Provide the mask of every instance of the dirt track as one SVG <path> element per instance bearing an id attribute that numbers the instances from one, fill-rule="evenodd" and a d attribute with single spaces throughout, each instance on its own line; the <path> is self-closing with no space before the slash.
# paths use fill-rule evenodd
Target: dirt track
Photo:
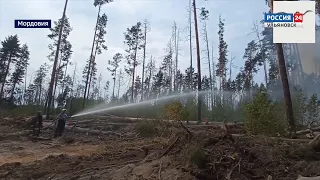
<path id="1" fill-rule="evenodd" d="M 49 156 L 54 156 L 62 154 L 73 156 L 87 156 L 93 153 L 98 152 L 100 146 L 96 145 L 80 145 L 62 146 L 50 144 L 41 143 L 35 143 L 33 146 L 29 143 L 23 143 L 23 142 L 15 144 L 16 142 L 8 141 L 3 143 L 1 146 L 6 148 L 1 149 L 0 156 L 0 165 L 17 162 L 24 163 L 32 162 L 37 160 L 41 160 Z"/>
<path id="2" fill-rule="evenodd" d="M 214 179 L 247 180 L 256 179 L 266 180 L 269 175 L 274 180 L 297 179 L 297 175 L 310 176 L 320 175 L 320 155 L 307 148 L 304 143 L 290 142 L 265 138 L 240 137 L 235 139 L 224 135 L 223 131 L 219 129 L 213 129 L 209 127 L 194 128 L 187 128 L 191 131 L 192 136 L 182 128 L 159 125 L 160 130 L 156 135 L 148 137 L 140 137 L 132 126 L 120 128 L 118 132 L 123 136 L 88 136 L 84 134 L 78 134 L 66 133 L 64 137 L 52 140 L 49 138 L 53 132 L 50 128 L 41 134 L 41 138 L 37 140 L 26 135 L 6 137 L 2 135 L 24 130 L 22 129 L 20 120 L 12 120 L 9 127 L 7 122 L 2 121 L 0 131 L 1 135 L 0 142 L 0 179 L 38 179 L 49 180 L 72 179 L 87 180 L 91 179 L 112 180 L 127 180 L 150 179 L 173 180 L 178 179 L 185 180 L 201 179 L 205 180 Z M 239 129 L 231 129 L 235 132 L 239 132 Z"/>

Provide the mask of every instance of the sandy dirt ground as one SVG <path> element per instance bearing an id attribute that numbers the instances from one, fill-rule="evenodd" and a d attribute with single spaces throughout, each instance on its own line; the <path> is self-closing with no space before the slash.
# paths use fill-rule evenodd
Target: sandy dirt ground
<path id="1" fill-rule="evenodd" d="M 309 176 L 320 176 L 320 154 L 315 152 L 307 146 L 305 142 L 288 141 L 280 139 L 272 139 L 264 137 L 250 137 L 246 136 L 236 138 L 226 135 L 222 129 L 201 127 L 188 128 L 188 133 L 183 127 L 157 124 L 158 130 L 156 134 L 142 137 L 132 124 L 127 127 L 120 128 L 116 132 L 122 136 L 110 135 L 90 135 L 66 132 L 64 136 L 56 139 L 51 139 L 52 129 L 45 129 L 39 138 L 35 138 L 27 134 L 24 119 L 5 119 L 0 122 L 0 180 L 30 180 L 34 179 L 47 180 L 96 180 L 149 180 L 153 179 L 162 180 L 193 180 L 197 179 L 204 180 L 224 179 L 231 180 L 268 180 L 284 180 L 297 179 L 298 175 Z M 230 129 L 234 132 L 239 132 L 239 129 Z"/>

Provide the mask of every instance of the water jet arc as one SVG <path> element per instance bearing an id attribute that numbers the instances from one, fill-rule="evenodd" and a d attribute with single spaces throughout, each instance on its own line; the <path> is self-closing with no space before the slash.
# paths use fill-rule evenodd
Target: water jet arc
<path id="1" fill-rule="evenodd" d="M 166 96 L 164 97 L 156 98 L 149 100 L 140 102 L 121 105 L 106 108 L 95 110 L 94 109 L 94 108 L 89 109 L 79 113 L 72 116 L 70 117 L 76 117 L 83 116 L 87 115 L 100 113 L 112 110 L 123 109 L 136 106 L 144 105 L 152 103 L 155 101 L 159 102 L 160 101 L 170 100 L 170 99 L 187 97 L 193 95 L 201 95 L 203 94 L 214 93 L 209 90 L 209 91 L 192 92 Z"/>

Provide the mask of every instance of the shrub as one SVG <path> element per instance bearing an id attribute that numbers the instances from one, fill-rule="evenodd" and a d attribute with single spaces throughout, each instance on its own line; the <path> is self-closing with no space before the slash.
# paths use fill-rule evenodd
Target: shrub
<path id="1" fill-rule="evenodd" d="M 170 104 L 167 104 L 165 107 L 165 116 L 171 120 L 183 120 L 188 118 L 189 116 L 189 112 L 184 107 L 180 101 L 176 101 Z"/>
<path id="2" fill-rule="evenodd" d="M 265 91 L 259 91 L 261 92 L 257 93 L 252 102 L 247 103 L 244 108 L 244 118 L 245 128 L 247 132 L 247 133 L 255 135 L 258 134 L 269 135 L 273 136 L 278 135 L 284 135 L 285 133 L 285 124 L 283 120 L 281 120 L 277 114 L 276 104 L 271 101 Z"/>
<path id="3" fill-rule="evenodd" d="M 317 94 L 312 94 L 312 95 L 309 100 L 306 107 L 307 107 L 307 119 L 308 117 L 307 123 L 310 124 L 312 122 L 316 122 L 318 118 L 319 114 L 319 106 Z"/>
<path id="4" fill-rule="evenodd" d="M 297 128 L 300 129 L 305 125 L 306 125 L 306 121 L 307 105 L 307 97 L 306 97 L 300 87 L 299 89 L 297 89 L 295 93 L 297 93 L 293 96 L 292 101 L 294 114 L 296 125 L 297 123 Z"/>
<path id="5" fill-rule="evenodd" d="M 146 120 L 136 123 L 135 128 L 138 134 L 143 137 L 148 137 L 158 134 L 157 123 L 151 120 Z"/>

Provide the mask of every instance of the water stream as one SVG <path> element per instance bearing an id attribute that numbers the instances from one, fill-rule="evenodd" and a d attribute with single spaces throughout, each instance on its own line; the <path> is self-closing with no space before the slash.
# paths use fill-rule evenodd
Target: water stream
<path id="1" fill-rule="evenodd" d="M 109 107 L 102 107 L 98 105 L 98 106 L 85 110 L 74 115 L 71 117 L 76 117 L 83 116 L 87 115 L 100 113 L 109 111 L 113 110 L 124 109 L 128 108 L 133 107 L 150 104 L 156 101 L 159 102 L 161 102 L 177 98 L 182 98 L 197 95 L 197 94 L 200 95 L 212 93 L 211 91 L 202 91 L 198 92 L 192 92 L 179 94 L 166 96 L 149 100 L 139 102 L 115 106 Z"/>

